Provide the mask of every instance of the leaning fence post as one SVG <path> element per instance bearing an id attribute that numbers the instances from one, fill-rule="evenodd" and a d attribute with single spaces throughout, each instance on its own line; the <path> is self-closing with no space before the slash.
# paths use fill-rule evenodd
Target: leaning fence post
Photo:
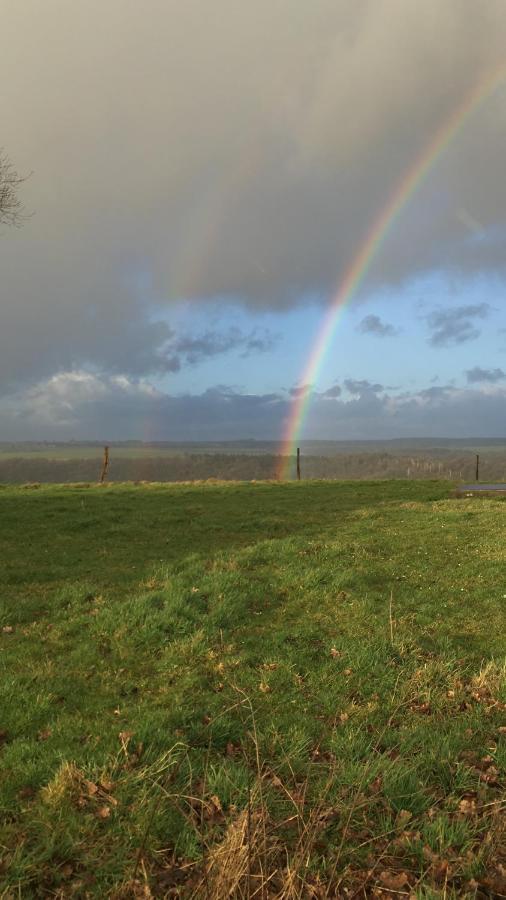
<path id="1" fill-rule="evenodd" d="M 109 462 L 109 447 L 104 445 L 104 452 L 102 468 L 100 480 L 100 483 L 103 484 L 105 480 L 108 468 Z"/>

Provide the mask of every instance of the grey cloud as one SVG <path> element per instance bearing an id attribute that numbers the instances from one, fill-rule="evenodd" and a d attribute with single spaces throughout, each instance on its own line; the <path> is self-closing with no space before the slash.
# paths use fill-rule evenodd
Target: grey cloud
<path id="1" fill-rule="evenodd" d="M 506 374 L 501 368 L 489 369 L 484 369 L 478 366 L 466 371 L 467 383 L 496 383 L 506 378 Z"/>
<path id="2" fill-rule="evenodd" d="M 296 398 L 306 394 L 311 390 L 311 385 L 307 384 L 303 385 L 297 385 L 289 389 L 289 394 L 292 398 Z"/>
<path id="3" fill-rule="evenodd" d="M 380 384 L 370 382 L 366 380 L 345 379 L 344 385 L 349 393 L 355 395 L 375 394 L 384 390 L 383 386 Z"/>
<path id="4" fill-rule="evenodd" d="M 331 399 L 335 399 L 341 396 L 342 390 L 340 386 L 337 384 L 328 389 L 324 392 L 323 392 L 322 396 Z"/>
<path id="5" fill-rule="evenodd" d="M 432 386 L 419 391 L 418 396 L 421 400 L 433 402 L 441 399 L 447 396 L 448 392 L 452 390 L 452 385 L 445 385 L 443 386 Z"/>
<path id="6" fill-rule="evenodd" d="M 235 350 L 240 350 L 243 357 L 256 353 L 268 352 L 273 349 L 279 337 L 267 331 L 261 332 L 255 330 L 249 333 L 245 333 L 238 328 L 232 327 L 224 332 L 218 332 L 208 331 L 201 335 L 184 335 L 176 338 L 166 343 L 163 353 L 167 360 L 167 368 L 171 371 L 178 371 L 183 363 L 194 365 L 207 359 Z"/>
<path id="7" fill-rule="evenodd" d="M 232 352 L 239 352 L 242 357 L 268 352 L 276 346 L 279 336 L 267 330 L 254 329 L 246 332 L 238 328 L 229 328 L 222 331 L 207 330 L 201 334 L 179 334 L 164 321 L 149 321 L 131 296 L 125 295 L 121 306 L 90 304 L 82 309 L 82 316 L 74 318 L 71 309 L 62 305 L 51 336 L 37 330 L 27 320 L 21 329 L 15 319 L 6 314 L 4 324 L 6 328 L 0 334 L 0 395 L 14 384 L 33 381 L 37 375 L 51 375 L 54 371 L 79 369 L 93 365 L 112 374 L 127 373 L 134 376 L 153 375 L 179 371 L 186 366 L 194 366 L 208 359 Z M 13 358 L 9 340 L 18 348 L 18 357 Z M 56 334 L 60 338 L 51 346 Z"/>
<path id="8" fill-rule="evenodd" d="M 247 302 L 256 310 L 297 304 L 305 292 L 324 297 L 332 293 L 406 171 L 479 80 L 505 58 L 506 26 L 503 0 L 463 4 L 461 0 L 335 0 L 239 3 L 235 0 L 148 0 L 141 4 L 114 0 L 67 4 L 57 0 L 3 0 L 0 74 L 6 97 L 2 112 L 2 140 L 18 171 L 34 171 L 20 197 L 35 214 L 21 231 L 1 235 L 0 379 L 16 382 L 87 364 L 139 376 L 163 364 L 162 341 L 153 323 L 153 311 L 179 300 Z M 506 183 L 503 177 L 504 142 L 498 128 L 501 97 L 490 97 L 447 150 L 386 241 L 371 270 L 368 285 L 393 284 L 430 269 L 506 274 L 503 235 Z M 478 242 L 454 213 L 465 209 L 484 226 Z"/>
<path id="9" fill-rule="evenodd" d="M 126 438 L 134 432 L 143 435 L 149 434 L 152 438 L 182 440 L 214 439 L 212 435 L 221 435 L 221 439 L 231 439 L 241 435 L 265 437 L 278 430 L 280 422 L 289 414 L 290 401 L 275 394 L 254 395 L 240 394 L 226 386 L 212 387 L 200 394 L 169 395 L 157 389 L 146 380 L 79 371 L 57 374 L 23 392 L 18 392 L 0 400 L 0 425 L 6 433 L 15 433 L 22 439 L 30 439 L 38 435 L 47 440 L 59 435 L 66 439 L 95 435 L 110 439 Z"/>
<path id="10" fill-rule="evenodd" d="M 78 371 L 53 376 L 22 392 L 18 392 L 0 400 L 0 427 L 3 440 L 40 439 L 120 439 L 149 436 L 154 440 L 218 440 L 246 438 L 281 439 L 291 410 L 290 399 L 280 394 L 244 394 L 222 385 L 197 394 L 170 395 L 155 388 L 147 380 Z M 386 391 L 381 395 L 370 391 L 353 395 L 350 399 L 314 394 L 305 427 L 307 437 L 331 439 L 360 439 L 406 437 L 434 437 L 503 436 L 506 417 L 506 388 L 498 385 L 460 389 L 446 385 L 394 396 Z"/>
<path id="11" fill-rule="evenodd" d="M 379 316 L 371 314 L 363 318 L 357 327 L 358 331 L 364 334 L 371 334 L 380 337 L 386 337 L 393 336 L 397 333 L 395 328 L 391 324 L 383 322 Z"/>
<path id="12" fill-rule="evenodd" d="M 243 356 L 248 356 L 257 353 L 271 352 L 276 346 L 280 339 L 280 335 L 270 333 L 267 329 L 262 333 L 255 331 L 250 334 L 244 342 L 245 348 L 244 346 Z"/>
<path id="13" fill-rule="evenodd" d="M 471 305 L 435 310 L 426 317 L 427 324 L 432 332 L 429 341 L 433 346 L 444 347 L 453 344 L 460 344 L 477 338 L 480 332 L 475 323 L 477 319 L 484 320 L 489 314 L 491 309 L 488 303 Z"/>

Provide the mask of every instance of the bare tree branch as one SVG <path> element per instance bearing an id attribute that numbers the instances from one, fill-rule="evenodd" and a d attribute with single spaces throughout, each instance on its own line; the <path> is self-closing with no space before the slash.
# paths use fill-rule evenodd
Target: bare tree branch
<path id="1" fill-rule="evenodd" d="M 19 188 L 28 176 L 21 176 L 14 168 L 6 154 L 0 149 L 0 224 L 5 224 L 19 227 L 28 216 L 27 216 L 18 195 Z"/>

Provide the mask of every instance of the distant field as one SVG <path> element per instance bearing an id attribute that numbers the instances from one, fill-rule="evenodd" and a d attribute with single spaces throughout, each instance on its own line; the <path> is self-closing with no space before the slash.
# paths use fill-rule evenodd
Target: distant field
<path id="1" fill-rule="evenodd" d="M 442 439 L 438 441 L 420 440 L 409 441 L 301 441 L 302 479 L 435 479 L 470 482 L 475 479 L 476 453 L 480 454 L 479 474 L 482 481 L 506 481 L 506 442 L 498 439 L 480 439 L 481 443 L 464 440 Z M 162 482 L 197 481 L 212 479 L 232 481 L 277 480 L 281 470 L 290 479 L 296 478 L 295 455 L 285 464 L 279 454 L 281 448 L 275 442 L 245 441 L 241 442 L 171 444 L 111 443 L 110 448 L 110 464 L 107 477 L 112 482 L 141 481 Z M 103 447 L 97 444 L 0 444 L 0 484 L 98 482 L 102 470 Z"/>
<path id="2" fill-rule="evenodd" d="M 246 455 L 253 456 L 262 455 L 277 456 L 281 451 L 280 442 L 255 440 L 212 442 L 159 442 L 147 443 L 131 441 L 106 441 L 81 443 L 74 442 L 40 443 L 34 442 L 0 443 L 0 458 L 13 458 L 80 459 L 101 458 L 104 444 L 109 443 L 112 457 L 128 459 L 178 456 L 191 454 Z M 439 438 L 356 441 L 350 440 L 334 441 L 300 440 L 302 454 L 306 456 L 330 458 L 341 455 L 385 454 L 397 457 L 419 457 L 444 458 L 448 456 L 459 456 L 479 453 L 485 456 L 506 455 L 506 438 L 473 438 L 459 439 Z"/>
<path id="3" fill-rule="evenodd" d="M 210 897 L 411 897 L 504 896 L 506 864 L 505 780 L 506 776 L 506 506 L 501 499 L 450 499 L 451 484 L 442 480 L 324 483 L 0 488 L 0 897 Z"/>
<path id="4" fill-rule="evenodd" d="M 103 456 L 103 446 L 69 445 L 64 447 L 39 447 L 31 449 L 19 449 L 0 448 L 0 459 L 10 459 L 14 458 L 25 459 L 38 459 L 43 458 L 53 460 L 67 460 L 96 459 L 99 464 Z M 118 458 L 125 459 L 137 459 L 159 457 L 171 457 L 181 455 L 181 451 L 176 448 L 152 447 L 138 447 L 118 446 L 111 449 L 111 454 Z"/>

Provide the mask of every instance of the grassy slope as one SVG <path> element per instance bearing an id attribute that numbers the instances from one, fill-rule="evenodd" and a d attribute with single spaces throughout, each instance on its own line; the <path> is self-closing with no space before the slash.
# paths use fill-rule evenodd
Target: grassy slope
<path id="1" fill-rule="evenodd" d="M 272 896 L 336 896 L 346 887 L 364 893 L 374 886 L 421 895 L 503 891 L 506 842 L 502 817 L 506 755 L 504 661 L 506 588 L 504 503 L 500 500 L 448 500 L 449 485 L 425 482 L 337 483 L 16 489 L 0 489 L 0 763 L 0 883 L 8 896 L 151 896 L 164 896 L 177 885 L 181 894 L 246 896 L 268 877 Z"/>

